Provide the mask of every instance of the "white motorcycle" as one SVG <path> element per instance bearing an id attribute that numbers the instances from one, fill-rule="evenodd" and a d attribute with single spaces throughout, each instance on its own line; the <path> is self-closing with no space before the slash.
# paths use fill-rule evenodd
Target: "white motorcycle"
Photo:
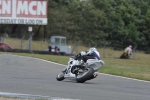
<path id="1" fill-rule="evenodd" d="M 75 60 L 75 56 L 74 56 L 70 58 L 68 62 L 68 66 L 64 69 L 66 70 L 64 70 L 57 75 L 56 79 L 59 81 L 61 81 L 65 79 L 75 80 L 79 83 L 83 83 L 88 80 L 90 80 L 94 78 L 95 78 L 94 73 L 98 71 L 98 70 L 104 66 L 104 61 L 96 59 L 88 59 L 85 64 L 83 61 L 84 60 L 79 59 L 81 60 Z"/>

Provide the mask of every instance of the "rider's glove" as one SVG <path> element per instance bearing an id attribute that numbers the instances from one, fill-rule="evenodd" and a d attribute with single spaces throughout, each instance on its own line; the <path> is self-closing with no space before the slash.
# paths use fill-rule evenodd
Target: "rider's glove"
<path id="1" fill-rule="evenodd" d="M 75 55 L 75 60 L 79 59 L 81 56 L 80 52 L 79 54 Z"/>
<path id="2" fill-rule="evenodd" d="M 86 55 L 86 52 L 82 51 L 81 53 L 80 51 L 81 56 Z"/>
<path id="3" fill-rule="evenodd" d="M 86 55 L 86 52 L 83 51 L 81 52 L 75 56 L 76 61 L 77 59 L 81 59 L 82 56 Z"/>

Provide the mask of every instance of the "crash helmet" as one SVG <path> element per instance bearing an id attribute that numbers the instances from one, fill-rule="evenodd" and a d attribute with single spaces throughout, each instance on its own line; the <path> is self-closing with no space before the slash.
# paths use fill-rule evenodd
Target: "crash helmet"
<path id="1" fill-rule="evenodd" d="M 94 47 L 92 47 L 88 50 L 91 51 L 96 51 L 98 50 Z"/>
<path id="2" fill-rule="evenodd" d="M 89 49 L 89 51 L 93 56 L 99 60 L 100 60 L 100 55 L 96 48 L 94 47 L 93 47 Z"/>

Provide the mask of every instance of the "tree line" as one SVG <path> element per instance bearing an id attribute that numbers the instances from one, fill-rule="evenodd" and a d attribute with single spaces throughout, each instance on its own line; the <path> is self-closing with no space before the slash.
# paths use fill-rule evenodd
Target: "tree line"
<path id="1" fill-rule="evenodd" d="M 34 30 L 33 39 L 39 40 L 37 39 L 49 39 L 50 36 L 55 35 L 59 35 L 66 36 L 69 42 L 70 41 L 78 41 L 82 42 L 83 45 L 88 46 L 94 46 L 92 45 L 99 47 L 104 46 L 106 43 L 114 47 L 124 47 L 128 45 L 138 46 L 138 49 L 146 50 L 150 50 L 150 0 L 48 0 L 48 25 L 44 26 L 33 26 L 33 32 Z M 0 32 L 1 36 L 4 32 L 7 32 L 10 36 L 14 36 L 21 37 L 25 34 L 27 33 L 27 29 L 28 25 L 0 25 Z"/>

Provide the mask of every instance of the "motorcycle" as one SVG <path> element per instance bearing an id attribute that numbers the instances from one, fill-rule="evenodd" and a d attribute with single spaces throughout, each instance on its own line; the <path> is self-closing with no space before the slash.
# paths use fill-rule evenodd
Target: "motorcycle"
<path id="1" fill-rule="evenodd" d="M 120 59 L 129 59 L 132 54 L 132 52 L 126 52 L 124 51 L 120 57 Z"/>
<path id="2" fill-rule="evenodd" d="M 74 80 L 79 83 L 83 83 L 88 80 L 90 80 L 94 78 L 95 78 L 94 75 L 94 73 L 98 71 L 98 70 L 104 66 L 104 61 L 96 59 L 88 59 L 85 64 L 84 61 L 82 59 L 78 60 L 75 59 L 75 56 L 71 56 L 73 57 L 69 58 L 68 64 L 66 68 L 58 74 L 56 78 L 59 81 L 63 81 L 61 80 L 67 79 Z"/>

